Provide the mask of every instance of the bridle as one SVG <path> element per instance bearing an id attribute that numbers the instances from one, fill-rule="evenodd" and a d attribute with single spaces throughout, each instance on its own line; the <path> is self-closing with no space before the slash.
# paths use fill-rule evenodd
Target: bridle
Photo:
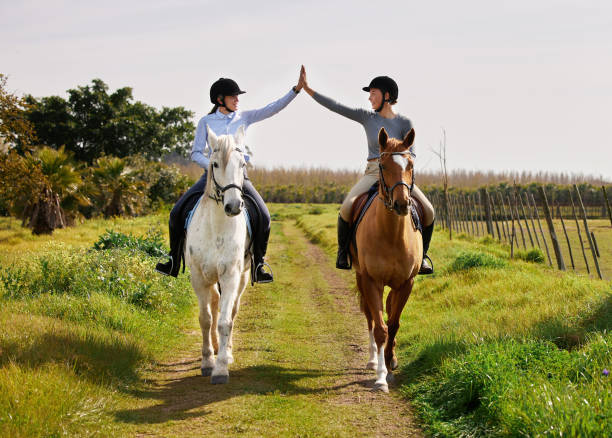
<path id="1" fill-rule="evenodd" d="M 214 170 L 214 165 L 210 167 L 211 171 L 211 178 L 214 184 L 214 194 L 212 195 L 209 194 L 209 198 L 213 199 L 217 204 L 223 203 L 224 199 L 224 193 L 228 190 L 234 188 L 240 191 L 242 198 L 243 192 L 243 187 L 233 183 L 227 184 L 229 185 L 222 186 L 218 183 L 215 177 Z M 232 150 L 238 152 L 242 154 L 243 152 L 241 149 L 237 147 Z"/>
<path id="2" fill-rule="evenodd" d="M 412 179 L 410 186 L 402 180 L 396 183 L 390 188 L 388 186 L 385 181 L 384 177 L 382 164 L 381 159 L 383 155 L 390 155 L 392 156 L 397 155 L 402 156 L 407 155 L 411 155 L 409 151 L 405 151 L 403 152 L 382 152 L 378 160 L 380 178 L 380 185 L 383 196 L 379 198 L 383 201 L 383 202 L 387 210 L 393 210 L 393 193 L 394 189 L 398 186 L 405 186 L 408 188 L 409 196 L 409 207 L 412 203 L 412 192 L 414 185 L 414 170 L 413 168 Z"/>

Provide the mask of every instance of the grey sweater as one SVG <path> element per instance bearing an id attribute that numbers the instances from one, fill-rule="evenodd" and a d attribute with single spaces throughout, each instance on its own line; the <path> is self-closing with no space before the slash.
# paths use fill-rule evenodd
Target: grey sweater
<path id="1" fill-rule="evenodd" d="M 313 95 L 314 100 L 330 110 L 359 123 L 364 127 L 366 134 L 368 146 L 368 159 L 379 158 L 379 152 L 378 133 L 383 126 L 391 138 L 403 139 L 412 128 L 412 124 L 409 119 L 399 114 L 393 119 L 388 119 L 381 116 L 375 111 L 356 108 L 350 108 L 316 92 Z M 410 150 L 413 156 L 416 156 L 414 143 Z"/>

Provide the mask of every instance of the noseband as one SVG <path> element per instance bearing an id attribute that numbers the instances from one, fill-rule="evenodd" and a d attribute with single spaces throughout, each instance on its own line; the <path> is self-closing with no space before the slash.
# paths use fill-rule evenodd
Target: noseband
<path id="1" fill-rule="evenodd" d="M 233 183 L 231 183 L 225 186 L 221 186 L 217 181 L 215 177 L 214 170 L 214 164 L 211 168 L 211 174 L 212 180 L 214 184 L 214 195 L 209 194 L 209 198 L 213 199 L 217 204 L 223 203 L 224 199 L 224 193 L 228 190 L 234 188 L 238 189 L 242 197 L 243 191 L 243 187 Z M 233 152 L 236 151 L 242 154 L 242 150 L 238 148 L 234 148 Z"/>
<path id="2" fill-rule="evenodd" d="M 402 180 L 396 183 L 390 188 L 387 185 L 384 178 L 383 170 L 381 160 L 382 155 L 397 155 L 402 156 L 411 154 L 406 150 L 405 152 L 382 152 L 378 160 L 380 177 L 380 186 L 384 196 L 380 198 L 384 203 L 385 207 L 389 210 L 393 210 L 393 193 L 394 189 L 398 186 L 406 186 L 409 192 L 409 205 L 412 204 L 412 192 L 414 185 L 414 170 L 413 168 L 412 180 L 410 186 Z"/>

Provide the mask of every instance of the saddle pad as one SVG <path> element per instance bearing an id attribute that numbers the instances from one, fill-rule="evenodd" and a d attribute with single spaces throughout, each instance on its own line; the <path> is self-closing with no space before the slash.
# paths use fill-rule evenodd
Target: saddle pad
<path id="1" fill-rule="evenodd" d="M 201 201 L 202 197 L 200 197 L 195 205 L 188 213 L 185 222 L 185 231 L 187 230 L 191 222 L 193 214 L 197 208 Z M 249 213 L 247 208 L 243 208 L 243 214 L 244 214 L 247 227 L 247 231 L 250 238 L 253 234 L 252 231 L 252 225 Z"/>

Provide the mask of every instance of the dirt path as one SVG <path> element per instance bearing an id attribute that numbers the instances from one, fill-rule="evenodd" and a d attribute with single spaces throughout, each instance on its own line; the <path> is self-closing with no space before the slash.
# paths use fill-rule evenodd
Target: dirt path
<path id="1" fill-rule="evenodd" d="M 235 362 L 230 368 L 230 382 L 224 386 L 211 385 L 209 379 L 199 376 L 201 338 L 196 317 L 184 350 L 174 355 L 175 359 L 157 365 L 150 371 L 146 388 L 135 392 L 115 414 L 118 422 L 124 423 L 126 434 L 133 436 L 203 436 L 214 433 L 229 436 L 267 436 L 409 437 L 423 436 L 409 407 L 392 385 L 390 395 L 372 391 L 375 372 L 364 370 L 367 359 L 367 334 L 365 320 L 358 308 L 351 274 L 336 271 L 322 250 L 309 242 L 292 222 L 274 223 L 270 259 L 275 269 L 276 282 L 247 289 L 235 327 Z"/>

